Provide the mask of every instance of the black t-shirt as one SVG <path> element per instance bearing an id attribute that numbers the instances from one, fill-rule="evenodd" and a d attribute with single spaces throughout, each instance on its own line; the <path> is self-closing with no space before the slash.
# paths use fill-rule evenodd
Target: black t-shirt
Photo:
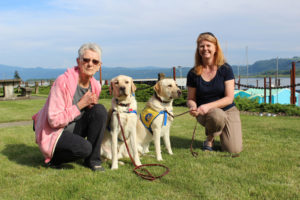
<path id="1" fill-rule="evenodd" d="M 234 79 L 234 75 L 231 67 L 229 64 L 225 63 L 225 64 L 218 68 L 218 69 L 215 76 L 212 80 L 208 82 L 204 80 L 201 76 L 202 75 L 196 75 L 193 68 L 190 70 L 187 76 L 187 86 L 189 87 L 196 88 L 196 100 L 197 106 L 219 100 L 225 96 L 225 81 L 231 80 Z M 233 101 L 232 104 L 227 105 L 227 106 L 221 109 L 226 110 L 227 110 L 235 105 Z"/>

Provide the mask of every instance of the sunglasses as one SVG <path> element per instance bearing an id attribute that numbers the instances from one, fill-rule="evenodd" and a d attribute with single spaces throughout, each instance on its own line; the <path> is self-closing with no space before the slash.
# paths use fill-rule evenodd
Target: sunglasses
<path id="1" fill-rule="evenodd" d="M 92 58 L 92 62 L 94 65 L 97 65 L 101 62 L 99 60 L 93 59 Z M 85 63 L 89 63 L 91 60 L 91 59 L 87 58 L 82 58 L 82 61 Z"/>

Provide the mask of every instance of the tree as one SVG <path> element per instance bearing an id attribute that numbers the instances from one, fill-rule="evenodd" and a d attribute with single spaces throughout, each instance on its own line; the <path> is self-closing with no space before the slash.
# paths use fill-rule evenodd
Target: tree
<path id="1" fill-rule="evenodd" d="M 16 70 L 14 74 L 14 79 L 21 79 L 21 77 L 19 75 L 18 71 Z"/>

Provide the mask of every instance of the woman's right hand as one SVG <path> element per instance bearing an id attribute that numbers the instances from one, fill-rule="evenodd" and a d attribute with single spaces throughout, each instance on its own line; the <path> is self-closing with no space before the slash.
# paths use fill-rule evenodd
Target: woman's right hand
<path id="1" fill-rule="evenodd" d="M 77 105 L 80 110 L 88 106 L 88 107 L 92 107 L 95 103 L 96 105 L 98 101 L 97 99 L 97 95 L 93 93 L 89 90 L 88 90 L 80 100 L 77 104 Z"/>
<path id="2" fill-rule="evenodd" d="M 196 117 L 200 114 L 199 113 L 197 110 L 197 107 L 191 107 L 189 112 L 191 116 Z"/>

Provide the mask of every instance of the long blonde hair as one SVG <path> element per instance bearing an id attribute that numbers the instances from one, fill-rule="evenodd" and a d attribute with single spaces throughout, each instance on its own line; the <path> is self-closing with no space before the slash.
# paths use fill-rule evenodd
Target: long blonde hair
<path id="1" fill-rule="evenodd" d="M 205 40 L 213 43 L 216 47 L 216 53 L 214 57 L 214 64 L 217 65 L 218 68 L 223 65 L 226 61 L 225 62 L 225 58 L 219 43 L 217 39 L 212 33 L 208 32 L 204 32 L 199 35 L 197 41 L 197 46 L 195 54 L 195 59 L 194 70 L 197 75 L 201 75 L 203 68 L 203 62 L 202 58 L 199 53 L 199 45 L 201 41 Z"/>

